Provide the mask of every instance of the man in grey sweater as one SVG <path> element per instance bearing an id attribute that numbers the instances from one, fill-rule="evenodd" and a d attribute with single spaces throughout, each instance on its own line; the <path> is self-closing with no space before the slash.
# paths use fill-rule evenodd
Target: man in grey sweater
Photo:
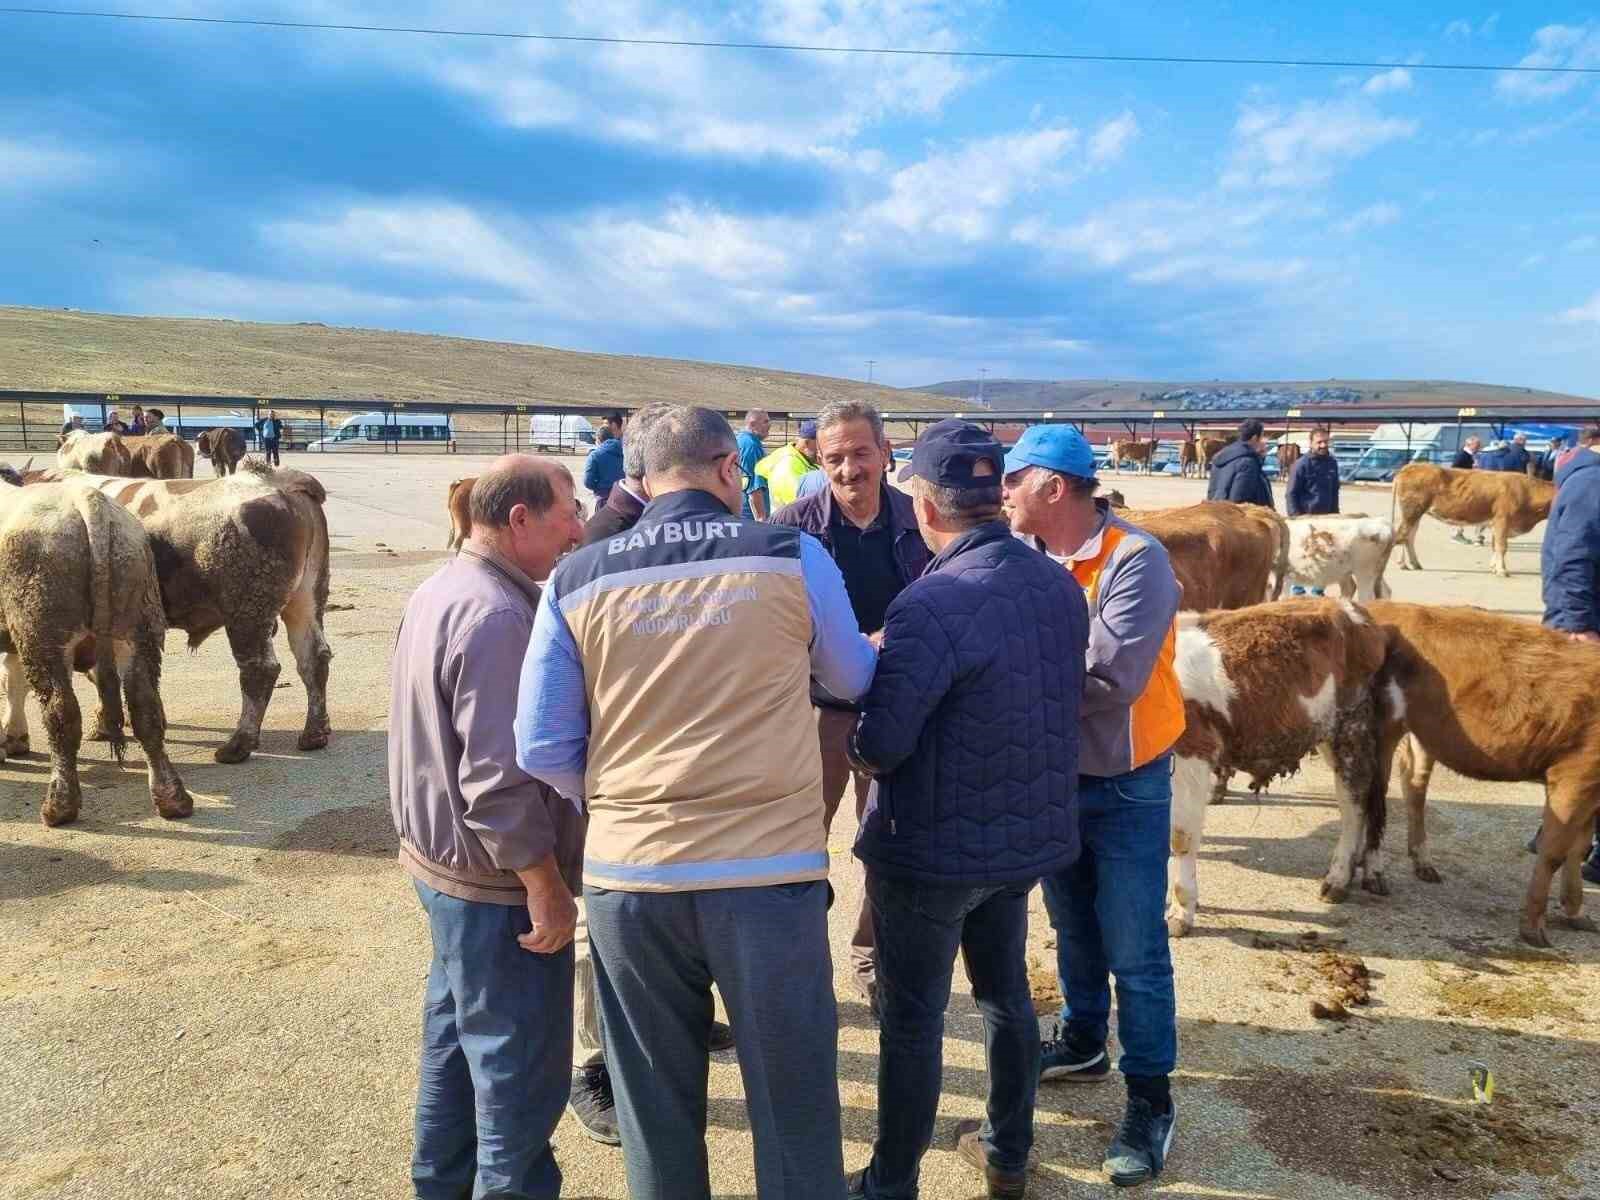
<path id="1" fill-rule="evenodd" d="M 458 555 L 420 586 L 408 603 L 395 645 L 388 754 L 392 812 L 400 840 L 400 863 L 411 874 L 429 923 L 434 955 L 426 987 L 412 1174 L 417 1200 L 457 1200 L 470 1194 L 555 1199 L 562 1179 L 548 1143 L 568 1098 L 572 1035 L 574 891 L 580 878 L 585 824 L 573 805 L 517 767 L 512 725 L 521 663 L 539 600 L 538 580 L 583 536 L 571 475 L 557 464 L 522 454 L 499 459 L 477 481 L 471 499 L 472 532 Z"/>

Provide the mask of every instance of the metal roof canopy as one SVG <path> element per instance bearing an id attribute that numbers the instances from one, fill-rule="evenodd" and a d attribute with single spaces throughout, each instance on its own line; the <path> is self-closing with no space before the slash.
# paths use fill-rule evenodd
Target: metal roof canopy
<path id="1" fill-rule="evenodd" d="M 1493 424 L 1515 421 L 1537 421 L 1567 425 L 1595 419 L 1596 411 L 1580 406 L 1481 405 L 1476 407 L 1315 405 L 1301 407 L 1257 409 L 1092 409 L 1008 410 L 951 408 L 946 410 L 881 410 L 885 421 L 920 424 L 958 416 L 979 423 L 1052 423 L 1196 426 L 1203 423 L 1237 423 L 1252 417 L 1277 426 L 1292 421 L 1322 425 L 1389 423 L 1451 423 L 1467 420 Z M 535 401 L 519 403 L 462 403 L 437 401 L 148 393 L 59 391 L 32 389 L 0 389 L 0 402 L 66 403 L 101 406 L 197 406 L 403 412 L 410 410 L 446 413 L 597 415 L 613 411 L 630 412 L 641 405 L 621 402 L 584 405 Z M 814 416 L 816 411 L 767 408 L 769 415 L 782 419 Z"/>

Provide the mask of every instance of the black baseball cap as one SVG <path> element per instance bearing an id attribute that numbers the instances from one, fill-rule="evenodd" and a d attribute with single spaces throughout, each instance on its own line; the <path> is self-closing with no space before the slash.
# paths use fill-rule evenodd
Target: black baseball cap
<path id="1" fill-rule="evenodd" d="M 1004 470 L 1004 450 L 992 434 L 976 425 L 957 418 L 949 418 L 931 425 L 915 443 L 910 463 L 897 474 L 898 481 L 905 482 L 912 478 L 921 478 L 934 485 L 952 488 L 999 487 Z M 988 473 L 977 473 L 978 463 L 989 463 Z"/>

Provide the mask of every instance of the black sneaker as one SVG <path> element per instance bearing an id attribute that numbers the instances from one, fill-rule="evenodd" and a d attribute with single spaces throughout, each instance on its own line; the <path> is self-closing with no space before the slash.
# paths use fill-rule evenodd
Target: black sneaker
<path id="1" fill-rule="evenodd" d="M 1593 884 L 1600 885 L 1600 843 L 1596 843 L 1592 853 L 1582 866 L 1580 872 L 1583 879 Z"/>
<path id="2" fill-rule="evenodd" d="M 1052 1037 L 1042 1042 L 1040 1081 L 1099 1082 L 1109 1077 L 1110 1064 L 1105 1045 L 1076 1037 L 1057 1022 Z"/>
<path id="3" fill-rule="evenodd" d="M 1171 1104 L 1165 1114 L 1158 1114 L 1152 1104 L 1142 1097 L 1130 1096 L 1121 1127 L 1106 1151 L 1103 1168 L 1113 1184 L 1124 1187 L 1137 1185 L 1157 1178 L 1163 1169 L 1171 1147 L 1175 1128 L 1176 1108 Z"/>
<path id="4" fill-rule="evenodd" d="M 569 1107 L 586 1136 L 597 1142 L 612 1146 L 619 1146 L 621 1141 L 612 1086 L 608 1071 L 604 1063 L 581 1067 L 574 1072 L 569 1097 Z"/>
<path id="5" fill-rule="evenodd" d="M 1534 855 L 1538 855 L 1538 849 L 1540 830 L 1536 830 L 1526 844 L 1526 849 L 1529 854 Z"/>
<path id="6" fill-rule="evenodd" d="M 708 1042 L 709 1052 L 714 1053 L 726 1051 L 734 1048 L 735 1042 L 733 1032 L 728 1024 L 713 1021 Z"/>
<path id="7" fill-rule="evenodd" d="M 846 1182 L 847 1187 L 846 1194 L 846 1200 L 864 1200 L 868 1197 L 865 1180 L 867 1172 L 864 1168 L 848 1174 Z"/>

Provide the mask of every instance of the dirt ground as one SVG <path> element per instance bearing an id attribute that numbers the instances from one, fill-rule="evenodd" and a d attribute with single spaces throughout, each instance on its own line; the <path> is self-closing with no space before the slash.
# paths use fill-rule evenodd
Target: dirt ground
<path id="1" fill-rule="evenodd" d="M 173 755 L 197 799 L 192 819 L 166 823 L 151 813 L 137 753 L 118 769 L 100 744 L 86 746 L 82 820 L 50 831 L 37 818 L 48 768 L 39 754 L 0 766 L 0 1197 L 41 1198 L 406 1197 L 419 1004 L 429 954 L 424 919 L 393 854 L 384 761 L 389 648 L 406 596 L 444 557 L 443 483 L 483 460 L 411 457 L 298 460 L 325 480 L 334 548 L 331 703 L 335 737 L 325 752 L 295 751 L 304 697 L 290 668 L 268 713 L 262 751 L 242 767 L 210 761 L 238 712 L 235 671 L 221 637 L 188 655 L 178 634 L 168 640 L 164 689 Z M 1404 820 L 1389 825 L 1394 894 L 1327 905 L 1316 894 L 1338 827 L 1329 776 L 1315 762 L 1258 801 L 1237 797 L 1211 811 L 1201 858 L 1201 909 L 1196 932 L 1175 944 L 1182 1045 L 1176 1151 L 1156 1193 L 1216 1197 L 1600 1197 L 1595 996 L 1600 994 L 1600 938 L 1554 928 L 1555 952 L 1529 952 L 1514 937 L 1542 791 L 1436 776 L 1429 819 L 1444 884 L 1424 885 L 1404 870 Z M 1034 1197 L 1110 1195 L 1097 1167 L 1123 1094 L 1112 1084 L 1041 1087 Z M 1418 541 L 1427 573 L 1389 572 L 1398 598 L 1472 603 L 1536 619 L 1538 535 L 1512 543 L 1510 581 L 1489 574 L 1487 551 L 1455 545 L 1430 521 Z M 980 1022 L 964 990 L 951 1004 L 940 1126 L 921 1181 L 928 1200 L 966 1200 L 982 1190 L 952 1151 L 952 1126 L 981 1112 L 984 1083 Z M 840 970 L 841 1076 L 848 1167 L 865 1162 L 874 1128 L 876 1033 Z M 716 1195 L 747 1198 L 754 1191 L 737 1063 L 727 1054 L 713 1062 L 710 1142 Z M 624 1197 L 620 1155 L 585 1140 L 568 1116 L 557 1133 L 569 1197 Z M 860 885 L 844 828 L 835 832 L 835 961 L 840 964 Z M 1201 495 L 1198 482 L 1112 478 L 1134 504 L 1181 503 Z M 1053 935 L 1038 907 L 1031 942 L 1039 996 L 1052 1000 Z M 1358 981 L 1371 995 L 1344 1020 L 1315 1020 L 1310 1006 L 1352 995 Z M 1473 1064 L 1493 1069 L 1493 1105 L 1471 1105 Z M 1351 495 L 1346 508 L 1388 513 L 1387 491 Z"/>

